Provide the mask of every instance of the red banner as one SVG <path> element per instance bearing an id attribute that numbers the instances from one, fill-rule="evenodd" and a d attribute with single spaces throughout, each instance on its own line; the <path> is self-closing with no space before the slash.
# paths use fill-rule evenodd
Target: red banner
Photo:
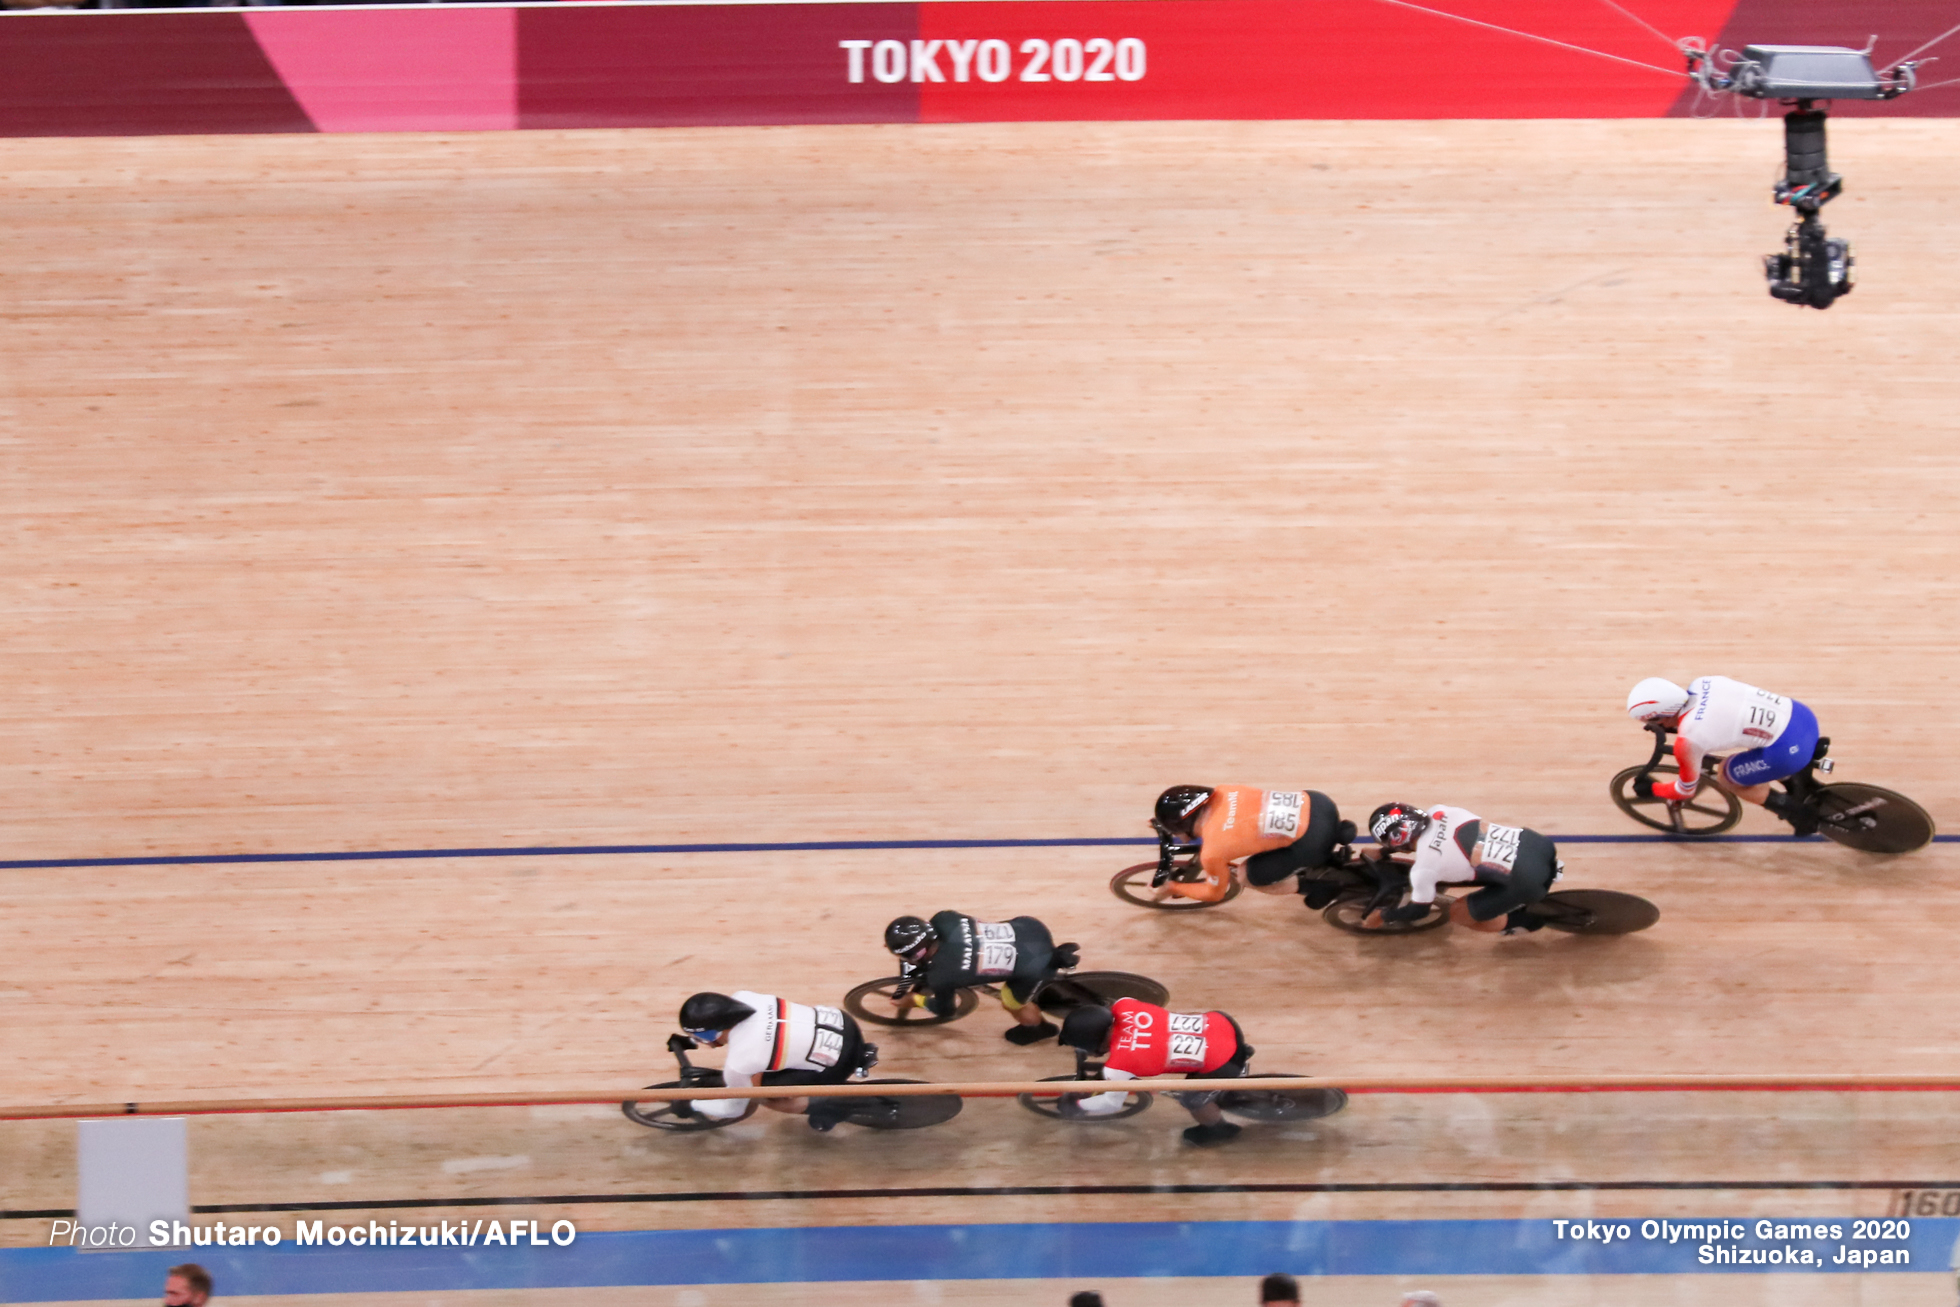
<path id="1" fill-rule="evenodd" d="M 1556 0 L 929 0 L 925 3 L 601 5 L 144 11 L 0 14 L 0 135 L 429 130 L 733 124 L 1182 119 L 1616 118 L 1688 113 L 1694 97 L 1674 41 L 1696 36 L 1735 48 L 1757 41 L 1861 46 L 1875 33 L 1880 66 L 1937 37 L 1957 20 L 1953 0 L 1639 0 L 1624 6 Z M 1960 82 L 1885 104 L 1837 103 L 1833 112 L 1942 117 L 1960 113 Z M 1960 70 L 1960 36 L 1943 49 Z"/>

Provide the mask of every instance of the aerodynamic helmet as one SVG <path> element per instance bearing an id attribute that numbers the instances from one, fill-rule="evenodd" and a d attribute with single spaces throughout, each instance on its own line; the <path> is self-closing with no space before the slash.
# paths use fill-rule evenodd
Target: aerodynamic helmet
<path id="1" fill-rule="evenodd" d="M 1628 695 L 1627 712 L 1632 719 L 1643 723 L 1661 718 L 1676 716 L 1683 711 L 1689 700 L 1688 690 L 1663 678 L 1649 677 L 1636 684 Z"/>
<path id="2" fill-rule="evenodd" d="M 711 1042 L 715 1034 L 732 1028 L 756 1013 L 755 1009 L 729 996 L 714 992 L 699 992 L 689 997 L 682 1005 L 679 1015 L 679 1026 L 691 1035 L 703 1038 L 704 1042 Z"/>
<path id="3" fill-rule="evenodd" d="M 887 925 L 884 936 L 884 943 L 888 951 L 902 958 L 909 960 L 934 939 L 934 931 L 928 922 L 916 916 L 900 916 Z"/>
<path id="4" fill-rule="evenodd" d="M 1098 1005 L 1090 1004 L 1075 1008 L 1064 1018 L 1057 1040 L 1062 1045 L 1077 1048 L 1093 1056 L 1105 1052 L 1114 1021 L 1111 1011 Z"/>
<path id="5" fill-rule="evenodd" d="M 1191 835 L 1190 817 L 1210 798 L 1212 790 L 1208 787 L 1182 785 L 1168 788 L 1156 800 L 1153 824 L 1166 833 L 1187 838 Z"/>
<path id="6" fill-rule="evenodd" d="M 1371 814 L 1370 831 L 1382 849 L 1393 851 L 1406 850 L 1415 844 L 1431 820 L 1424 808 L 1404 802 L 1392 802 L 1380 806 Z"/>

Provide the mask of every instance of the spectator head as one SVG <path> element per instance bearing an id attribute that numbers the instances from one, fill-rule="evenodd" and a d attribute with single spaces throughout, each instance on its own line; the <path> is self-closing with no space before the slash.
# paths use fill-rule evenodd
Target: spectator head
<path id="1" fill-rule="evenodd" d="M 1265 1276 L 1260 1285 L 1260 1302 L 1262 1306 L 1274 1304 L 1298 1305 L 1300 1300 L 1298 1284 L 1294 1277 L 1280 1272 Z"/>
<path id="2" fill-rule="evenodd" d="M 1426 1290 L 1409 1291 L 1403 1296 L 1401 1307 L 1440 1307 L 1440 1300 L 1434 1292 Z"/>
<path id="3" fill-rule="evenodd" d="M 1098 1291 L 1081 1291 L 1072 1295 L 1068 1307 L 1104 1307 L 1103 1299 Z"/>
<path id="4" fill-rule="evenodd" d="M 200 1265 L 189 1263 L 168 1268 L 163 1300 L 164 1307 L 205 1307 L 212 1290 L 212 1278 Z"/>

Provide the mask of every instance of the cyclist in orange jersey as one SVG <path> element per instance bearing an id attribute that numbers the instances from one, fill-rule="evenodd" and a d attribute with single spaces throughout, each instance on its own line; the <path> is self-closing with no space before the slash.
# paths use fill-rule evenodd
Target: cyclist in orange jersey
<path id="1" fill-rule="evenodd" d="M 1304 885 L 1295 879 L 1299 873 L 1328 867 L 1333 850 L 1356 835 L 1354 824 L 1342 820 L 1334 800 L 1316 791 L 1266 791 L 1244 786 L 1173 786 L 1158 798 L 1151 824 L 1171 853 L 1187 853 L 1196 846 L 1203 878 L 1192 882 L 1167 882 L 1162 888 L 1170 893 L 1212 903 L 1224 897 L 1235 874 L 1242 874 L 1247 885 L 1268 894 L 1303 892 L 1310 908 L 1325 907 L 1337 891 L 1330 885 Z M 1327 902 L 1313 901 L 1324 893 Z"/>

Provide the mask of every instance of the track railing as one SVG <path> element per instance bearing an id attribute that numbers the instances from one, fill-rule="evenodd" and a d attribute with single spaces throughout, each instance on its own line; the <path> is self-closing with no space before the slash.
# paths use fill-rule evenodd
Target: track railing
<path id="1" fill-rule="evenodd" d="M 1691 1092 L 1960 1091 L 1960 1076 L 1852 1075 L 1661 1075 L 1566 1078 L 1506 1076 L 1458 1077 L 1365 1076 L 1351 1077 L 1254 1077 L 1250 1079 L 1184 1079 L 900 1083 L 730 1088 L 627 1088 L 548 1092 L 265 1099 L 167 1100 L 0 1106 L 0 1120 L 380 1111 L 469 1107 L 485 1108 L 684 1100 L 793 1098 L 815 1093 L 828 1097 L 895 1097 L 954 1094 L 967 1098 L 999 1098 L 1028 1094 L 1098 1093 L 1114 1091 L 1171 1093 L 1242 1089 L 1342 1089 L 1351 1094 Z"/>

